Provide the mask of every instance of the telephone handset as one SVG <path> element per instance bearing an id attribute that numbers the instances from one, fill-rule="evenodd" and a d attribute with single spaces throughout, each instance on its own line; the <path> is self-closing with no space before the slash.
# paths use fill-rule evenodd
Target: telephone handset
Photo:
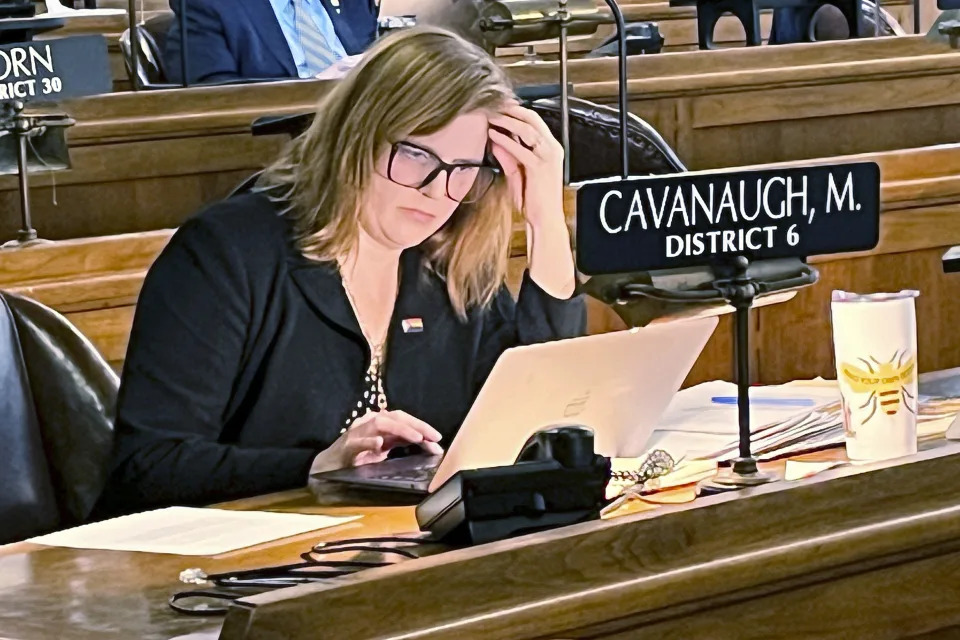
<path id="1" fill-rule="evenodd" d="M 416 507 L 416 517 L 421 530 L 432 532 L 432 538 L 456 545 L 479 544 L 599 518 L 611 472 L 611 460 L 595 453 L 593 431 L 580 425 L 562 425 L 536 432 L 525 444 L 513 465 L 460 471 Z"/>
<path id="2" fill-rule="evenodd" d="M 523 462 L 555 460 L 565 467 L 572 468 L 588 466 L 594 463 L 597 456 L 594 452 L 594 439 L 593 432 L 585 427 L 575 426 L 564 426 L 539 431 L 530 437 L 523 447 L 517 459 L 518 463 Z"/>

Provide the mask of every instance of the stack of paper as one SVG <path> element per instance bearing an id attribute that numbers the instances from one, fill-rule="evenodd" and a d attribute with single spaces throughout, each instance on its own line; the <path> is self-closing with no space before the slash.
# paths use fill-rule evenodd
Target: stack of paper
<path id="1" fill-rule="evenodd" d="M 738 425 L 737 386 L 729 382 L 713 381 L 682 390 L 673 399 L 662 417 L 648 442 L 647 449 L 663 448 L 676 459 L 683 458 L 720 459 L 738 439 Z M 751 388 L 751 428 L 755 440 L 763 437 L 768 445 L 777 446 L 825 428 L 820 421 L 830 422 L 827 409 L 839 408 L 840 395 L 836 383 L 819 381 Z M 798 421 L 802 417 L 820 413 L 825 414 L 807 422 Z M 783 434 L 772 427 L 784 426 L 789 430 Z"/>
<path id="2" fill-rule="evenodd" d="M 761 461 L 768 461 L 844 445 L 845 441 L 839 389 L 835 381 L 814 380 L 751 388 L 751 452 Z M 669 406 L 648 443 L 648 449 L 664 449 L 675 458 L 714 460 L 720 462 L 731 460 L 739 455 L 738 407 L 734 399 L 737 393 L 736 384 L 714 381 L 680 391 Z M 941 435 L 952 416 L 960 412 L 960 397 L 920 395 L 918 415 L 918 437 L 923 438 Z"/>
<path id="3" fill-rule="evenodd" d="M 28 542 L 45 545 L 75 548 L 187 555 L 215 555 L 354 521 L 360 516 L 337 517 L 289 513 L 226 510 L 210 508 L 171 507 L 89 524 L 30 539 Z"/>
<path id="4" fill-rule="evenodd" d="M 752 431 L 751 450 L 754 456 L 761 462 L 844 445 L 844 433 L 841 410 L 831 410 L 814 411 L 801 414 L 780 422 L 766 425 Z M 731 460 L 739 456 L 739 438 L 718 451 L 712 453 L 707 457 L 720 461 Z"/>

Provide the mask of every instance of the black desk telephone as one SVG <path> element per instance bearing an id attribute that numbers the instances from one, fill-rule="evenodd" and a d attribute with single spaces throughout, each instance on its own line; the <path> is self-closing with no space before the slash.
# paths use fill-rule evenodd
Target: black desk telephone
<path id="1" fill-rule="evenodd" d="M 168 603 L 176 611 L 191 615 L 219 615 L 226 612 L 230 602 L 239 598 L 287 586 L 325 581 L 374 567 L 394 565 L 395 555 L 410 559 L 422 557 L 416 550 L 424 544 L 438 542 L 455 546 L 481 544 L 523 534 L 596 519 L 605 503 L 605 490 L 611 475 L 611 460 L 594 453 L 593 431 L 579 426 L 562 426 L 538 432 L 527 441 L 514 465 L 461 471 L 415 508 L 420 530 L 431 532 L 430 538 L 374 537 L 320 543 L 301 556 L 303 562 L 208 575 L 200 569 L 190 569 L 181 573 L 181 581 L 204 586 L 174 593 Z M 353 564 L 326 559 L 327 555 L 348 551 L 362 550 L 386 555 L 388 559 Z M 385 543 L 404 546 L 381 546 Z"/>
<path id="2" fill-rule="evenodd" d="M 434 539 L 459 546 L 485 543 L 510 537 L 599 518 L 599 513 L 605 502 L 605 490 L 611 474 L 611 460 L 595 453 L 593 431 L 580 426 L 562 426 L 537 432 L 526 442 L 514 465 L 460 471 L 416 507 L 416 517 L 421 530 L 431 532 Z"/>

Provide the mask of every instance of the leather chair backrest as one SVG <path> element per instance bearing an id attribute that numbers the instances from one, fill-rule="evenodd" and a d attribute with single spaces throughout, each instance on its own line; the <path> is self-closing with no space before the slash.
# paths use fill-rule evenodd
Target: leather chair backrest
<path id="1" fill-rule="evenodd" d="M 3 441 L 0 450 L 0 544 L 13 542 L 54 529 L 60 521 L 58 508 L 47 462 L 31 390 L 13 314 L 4 300 L 0 296 L 0 437 Z"/>
<path id="2" fill-rule="evenodd" d="M 167 36 L 167 32 L 174 18 L 174 13 L 165 13 L 151 18 L 136 27 L 139 41 L 139 57 L 138 61 L 139 83 L 141 87 L 148 88 L 156 85 L 158 88 L 168 86 L 167 74 L 163 60 L 163 53 Z M 120 47 L 128 76 L 133 82 L 132 46 L 130 29 L 128 28 L 120 35 Z"/>
<path id="3" fill-rule="evenodd" d="M 2 293 L 14 319 L 32 396 L 37 423 L 42 440 L 62 527 L 80 523 L 88 518 L 105 484 L 113 442 L 113 421 L 119 380 L 117 375 L 86 337 L 59 313 L 34 301 L 7 293 Z"/>
<path id="4" fill-rule="evenodd" d="M 572 182 L 617 176 L 621 173 L 619 109 L 572 97 L 568 100 L 570 104 L 570 176 Z M 636 115 L 628 114 L 628 148 L 629 170 L 631 176 L 668 174 L 686 171 L 685 166 L 672 149 L 655 129 Z M 561 139 L 561 102 L 558 97 L 534 101 L 530 107 L 541 116 L 557 140 Z"/>
<path id="5" fill-rule="evenodd" d="M 810 41 L 844 40 L 850 37 L 849 30 L 846 20 L 838 8 L 831 4 L 825 4 L 812 16 L 808 37 Z M 862 0 L 860 23 L 863 37 L 886 36 L 901 36 L 906 34 L 894 17 L 881 7 L 879 13 L 876 3 L 871 0 Z"/>

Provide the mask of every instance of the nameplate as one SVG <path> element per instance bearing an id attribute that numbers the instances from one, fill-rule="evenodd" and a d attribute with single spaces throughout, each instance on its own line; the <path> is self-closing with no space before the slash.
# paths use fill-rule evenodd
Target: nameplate
<path id="1" fill-rule="evenodd" d="M 57 102 L 64 99 L 107 93 L 113 88 L 106 42 L 103 36 L 91 35 L 42 40 L 0 46 L 0 102 L 19 101 Z"/>
<path id="2" fill-rule="evenodd" d="M 712 264 L 738 255 L 756 260 L 869 250 L 879 242 L 880 171 L 876 163 L 847 164 L 750 171 L 724 171 L 612 181 L 599 181 L 582 184 L 577 195 L 577 268 L 586 275 L 636 272 Z"/>

